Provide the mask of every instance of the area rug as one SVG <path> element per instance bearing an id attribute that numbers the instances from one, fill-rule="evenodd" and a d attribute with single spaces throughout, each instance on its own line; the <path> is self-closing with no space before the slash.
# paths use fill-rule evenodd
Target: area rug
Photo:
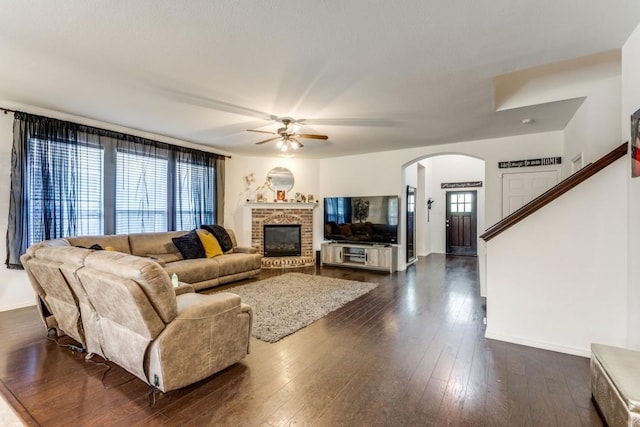
<path id="1" fill-rule="evenodd" d="M 243 303 L 247 303 L 252 307 L 254 314 L 253 330 L 252 334 L 255 338 L 271 343 L 276 342 L 319 319 L 349 302 L 377 287 L 378 284 L 317 276 L 299 273 L 288 273 L 260 281 L 227 289 L 226 291 L 240 295 Z"/>

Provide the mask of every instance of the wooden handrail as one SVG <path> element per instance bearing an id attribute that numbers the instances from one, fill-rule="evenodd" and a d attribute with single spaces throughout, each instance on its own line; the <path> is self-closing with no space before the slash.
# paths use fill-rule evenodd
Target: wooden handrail
<path id="1" fill-rule="evenodd" d="M 500 221 L 487 229 L 479 238 L 488 241 L 543 207 L 578 185 L 627 154 L 628 146 L 628 142 L 625 142 L 595 162 L 588 165 L 559 183 Z"/>

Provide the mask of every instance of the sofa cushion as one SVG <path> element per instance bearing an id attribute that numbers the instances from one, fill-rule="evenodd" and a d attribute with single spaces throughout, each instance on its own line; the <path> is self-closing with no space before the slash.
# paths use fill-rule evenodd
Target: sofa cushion
<path id="1" fill-rule="evenodd" d="M 93 252 L 89 249 L 71 246 L 67 247 L 57 247 L 43 246 L 35 252 L 38 258 L 59 262 L 61 264 L 65 263 L 75 267 L 79 267 L 83 265 L 85 258 Z"/>
<path id="2" fill-rule="evenodd" d="M 128 237 L 132 255 L 147 257 L 150 254 L 171 254 L 169 253 L 179 254 L 179 251 L 172 241 L 172 238 L 182 236 L 188 233 L 187 231 L 172 231 L 168 232 L 136 233 L 129 234 Z"/>
<path id="3" fill-rule="evenodd" d="M 205 251 L 205 258 L 212 258 L 223 254 L 222 249 L 218 241 L 212 234 L 207 231 L 203 229 L 196 230 L 199 237 L 203 247 Z"/>
<path id="4" fill-rule="evenodd" d="M 110 247 L 115 251 L 129 254 L 132 253 L 129 244 L 129 239 L 127 235 L 101 235 L 99 236 L 90 236 L 68 237 L 66 238 L 72 246 L 87 248 L 91 248 L 91 246 L 98 245 L 103 248 Z"/>
<path id="5" fill-rule="evenodd" d="M 238 245 L 236 237 L 234 231 L 231 229 L 226 229 L 232 244 L 232 247 L 235 251 L 235 249 Z"/>
<path id="6" fill-rule="evenodd" d="M 179 261 L 184 259 L 180 253 L 181 252 L 174 252 L 176 253 L 160 254 L 146 254 L 145 256 L 153 260 L 156 260 L 161 262 L 161 264 L 164 264 L 172 262 Z"/>
<path id="7" fill-rule="evenodd" d="M 204 258 L 198 259 L 190 259 L 167 263 L 164 267 L 170 277 L 174 272 L 177 275 L 180 282 L 189 283 L 197 283 L 220 277 L 219 276 L 219 264 L 215 261 L 222 257 L 218 257 L 211 259 Z"/>
<path id="8" fill-rule="evenodd" d="M 177 304 L 175 298 L 175 293 L 169 277 L 164 269 L 158 264 L 146 258 L 109 251 L 95 251 L 87 256 L 84 263 L 87 268 L 91 270 L 93 275 L 100 276 L 100 272 L 108 273 L 114 278 L 121 281 L 128 279 L 136 282 L 147 297 L 162 321 L 166 323 L 170 322 L 177 315 Z M 86 281 L 82 283 L 86 286 Z"/>
<path id="9" fill-rule="evenodd" d="M 206 230 L 213 234 L 213 235 L 219 242 L 223 252 L 227 252 L 233 248 L 233 244 L 228 232 L 224 227 L 214 224 L 208 225 L 201 225 L 201 228 Z"/>
<path id="10" fill-rule="evenodd" d="M 178 249 L 182 255 L 185 259 L 189 259 L 206 258 L 205 251 L 200 239 L 195 229 L 183 236 L 177 237 L 172 238 L 173 243 Z"/>
<path id="11" fill-rule="evenodd" d="M 259 254 L 253 254 L 233 253 L 231 254 L 225 254 L 222 256 L 214 258 L 212 261 L 217 261 L 219 268 L 219 277 L 230 275 L 232 275 L 243 272 L 250 271 L 261 268 L 261 262 L 262 256 Z"/>

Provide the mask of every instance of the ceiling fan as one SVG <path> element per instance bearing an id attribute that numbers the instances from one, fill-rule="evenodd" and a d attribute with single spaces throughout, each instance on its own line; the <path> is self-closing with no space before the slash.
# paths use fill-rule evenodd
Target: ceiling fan
<path id="1" fill-rule="evenodd" d="M 302 120 L 297 121 L 289 117 L 276 119 L 284 125 L 275 132 L 247 129 L 247 131 L 276 135 L 278 136 L 273 137 L 257 142 L 256 145 L 264 144 L 271 141 L 278 140 L 277 147 L 279 149 L 283 152 L 287 152 L 289 150 L 295 150 L 304 146 L 299 140 L 299 138 L 326 140 L 329 139 L 327 135 L 310 134 L 298 133 L 300 126 L 299 124 Z"/>

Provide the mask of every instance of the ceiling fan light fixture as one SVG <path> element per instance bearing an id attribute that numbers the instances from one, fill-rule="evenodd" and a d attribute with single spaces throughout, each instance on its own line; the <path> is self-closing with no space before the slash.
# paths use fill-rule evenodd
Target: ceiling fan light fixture
<path id="1" fill-rule="evenodd" d="M 284 153 L 301 149 L 305 146 L 296 138 L 306 138 L 320 140 L 328 140 L 328 135 L 297 133 L 302 129 L 302 125 L 298 124 L 293 118 L 285 117 L 279 119 L 272 117 L 283 125 L 274 132 L 255 129 L 248 129 L 246 131 L 270 134 L 276 136 L 255 143 L 258 145 L 277 140 L 276 147 L 280 152 Z"/>

